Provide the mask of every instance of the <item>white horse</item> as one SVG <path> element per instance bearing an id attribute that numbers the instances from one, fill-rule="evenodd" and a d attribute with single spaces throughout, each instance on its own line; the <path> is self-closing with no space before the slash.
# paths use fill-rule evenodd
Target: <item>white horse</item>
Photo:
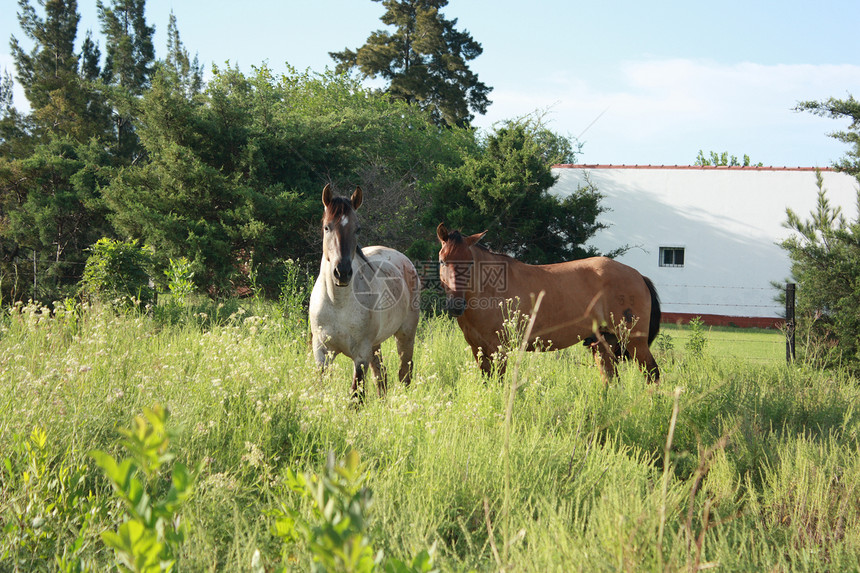
<path id="1" fill-rule="evenodd" d="M 399 378 L 407 387 L 411 379 L 413 350 L 419 315 L 420 279 L 411 261 L 403 254 L 391 248 L 375 246 L 362 249 L 358 246 L 357 235 L 360 228 L 356 212 L 362 202 L 362 191 L 358 186 L 350 199 L 335 197 L 327 184 L 322 192 L 322 201 L 325 208 L 322 221 L 323 233 L 323 252 L 319 274 L 311 294 L 309 314 L 315 360 L 323 369 L 341 352 L 354 361 L 352 397 L 360 402 L 364 400 L 364 384 L 368 363 L 376 376 L 378 395 L 383 396 L 386 391 L 386 377 L 381 368 L 380 346 L 388 337 L 395 336 L 400 360 Z"/>

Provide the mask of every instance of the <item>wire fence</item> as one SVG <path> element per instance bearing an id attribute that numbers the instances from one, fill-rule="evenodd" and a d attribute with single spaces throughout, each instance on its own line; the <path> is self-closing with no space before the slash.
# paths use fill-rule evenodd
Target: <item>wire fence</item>
<path id="1" fill-rule="evenodd" d="M 684 284 L 654 284 L 661 295 L 661 306 L 666 315 L 683 314 L 688 319 L 698 315 L 706 318 L 704 327 L 708 337 L 719 351 L 730 355 L 743 354 L 746 359 L 758 362 L 770 362 L 782 355 L 794 321 L 785 316 L 786 285 L 762 287 L 730 285 Z M 5 268 L 0 276 L 0 287 L 9 288 L 11 281 L 17 281 L 21 291 L 40 292 L 40 284 L 62 282 L 75 282 L 82 276 L 85 262 L 53 259 L 19 257 Z M 726 323 L 741 322 L 742 315 L 734 316 L 740 308 L 743 315 L 766 317 L 779 325 L 768 337 L 747 328 L 723 329 L 716 325 L 707 325 L 707 317 L 722 316 Z M 438 262 L 434 261 L 419 261 L 416 266 L 428 297 L 441 296 L 443 292 L 439 281 Z M 663 331 L 676 339 L 681 349 L 691 334 L 689 325 Z M 712 299 L 725 297 L 725 293 L 731 293 L 734 298 L 731 302 Z M 687 295 L 683 300 L 672 296 L 673 291 L 681 291 Z M 313 274 L 315 265 L 309 264 L 304 266 L 309 274 Z M 761 300 L 768 292 L 772 295 L 769 302 Z M 731 347 L 750 350 L 746 352 Z M 709 293 L 720 293 L 714 297 Z"/>

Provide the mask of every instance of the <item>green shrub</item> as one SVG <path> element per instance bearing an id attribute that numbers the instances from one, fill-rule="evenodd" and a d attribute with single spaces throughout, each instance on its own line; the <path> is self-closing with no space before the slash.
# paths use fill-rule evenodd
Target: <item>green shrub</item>
<path id="1" fill-rule="evenodd" d="M 133 307 L 154 303 L 157 294 L 150 284 L 150 275 L 148 271 L 151 265 L 151 254 L 146 248 L 139 246 L 136 240 L 118 241 L 103 237 L 91 247 L 80 286 L 81 294 L 117 307 Z"/>

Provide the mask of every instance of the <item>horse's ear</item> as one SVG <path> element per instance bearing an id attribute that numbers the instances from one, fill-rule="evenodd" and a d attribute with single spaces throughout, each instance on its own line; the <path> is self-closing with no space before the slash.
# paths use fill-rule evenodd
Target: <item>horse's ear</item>
<path id="1" fill-rule="evenodd" d="M 440 242 L 443 244 L 448 240 L 449 234 L 447 229 L 444 225 L 444 223 L 440 223 L 437 228 L 437 236 Z"/>
<path id="2" fill-rule="evenodd" d="M 353 209 L 357 210 L 362 203 L 363 195 L 361 188 L 357 186 L 351 197 L 351 201 L 352 203 Z"/>
<path id="3" fill-rule="evenodd" d="M 328 207 L 332 199 L 332 192 L 330 184 L 326 184 L 323 190 L 322 195 L 322 200 L 324 207 Z"/>
<path id="4" fill-rule="evenodd" d="M 486 230 L 484 231 L 470 236 L 465 238 L 466 245 L 470 247 L 482 239 L 484 235 L 489 231 Z"/>

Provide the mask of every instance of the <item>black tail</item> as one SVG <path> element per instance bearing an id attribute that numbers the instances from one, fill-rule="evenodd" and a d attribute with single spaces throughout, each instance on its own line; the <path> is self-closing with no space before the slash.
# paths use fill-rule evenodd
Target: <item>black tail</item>
<path id="1" fill-rule="evenodd" d="M 651 297 L 651 310 L 649 326 L 648 342 L 649 346 L 657 336 L 659 332 L 661 317 L 661 311 L 659 298 L 655 286 L 649 278 L 642 276 L 649 290 Z"/>

